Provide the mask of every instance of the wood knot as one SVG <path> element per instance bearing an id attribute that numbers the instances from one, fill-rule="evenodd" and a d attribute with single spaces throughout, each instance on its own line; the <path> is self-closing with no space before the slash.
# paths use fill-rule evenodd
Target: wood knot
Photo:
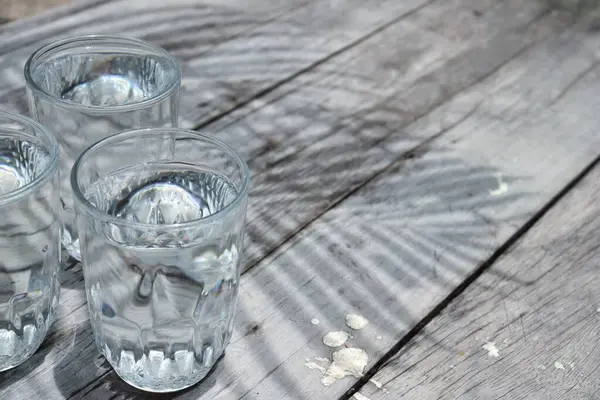
<path id="1" fill-rule="evenodd" d="M 252 322 L 246 326 L 246 331 L 244 336 L 246 336 L 257 333 L 260 329 L 260 325 L 258 323 Z"/>

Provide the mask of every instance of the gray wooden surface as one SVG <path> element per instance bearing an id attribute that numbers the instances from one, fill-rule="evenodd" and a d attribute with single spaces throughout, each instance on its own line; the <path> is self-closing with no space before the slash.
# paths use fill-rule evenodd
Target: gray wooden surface
<path id="1" fill-rule="evenodd" d="M 385 393 L 370 385 L 360 391 L 373 399 L 595 399 L 600 398 L 600 383 L 598 376 L 600 309 L 600 278 L 598 273 L 600 218 L 600 206 L 597 200 L 600 195 L 600 168 L 596 167 L 590 175 L 570 192 L 497 262 L 456 299 L 381 370 L 374 376 L 390 393 Z M 493 343 L 499 354 L 489 354 L 489 343 Z"/>
<path id="2" fill-rule="evenodd" d="M 4 23 L 27 17 L 34 16 L 59 5 L 70 3 L 72 0 L 0 0 L 0 23 Z"/>
<path id="3" fill-rule="evenodd" d="M 356 390 L 372 398 L 401 396 L 404 379 L 394 364 L 379 368 L 425 325 L 461 290 L 537 217 L 600 153 L 599 73 L 600 41 L 592 12 L 583 16 L 569 13 L 562 3 L 524 0 L 394 0 L 342 1 L 330 0 L 170 1 L 168 6 L 154 2 L 85 0 L 0 27 L 0 104 L 7 109 L 26 112 L 21 69 L 27 55 L 42 42 L 81 33 L 115 33 L 138 36 L 168 48 L 183 66 L 182 125 L 212 132 L 235 146 L 248 161 L 254 174 L 248 210 L 246 260 L 234 337 L 223 360 L 204 382 L 190 390 L 170 396 L 185 399 L 328 399 L 351 396 Z M 120 381 L 95 349 L 88 319 L 80 265 L 66 265 L 63 273 L 60 315 L 42 348 L 25 364 L 0 376 L 0 398 L 149 398 Z M 370 358 L 363 379 L 348 377 L 329 386 L 321 385 L 319 370 L 306 367 L 315 357 L 331 358 L 332 350 L 321 344 L 324 333 L 345 328 L 344 316 L 352 311 L 370 319 L 366 329 L 354 332 L 348 345 L 364 349 Z M 375 386 L 385 376 L 386 390 Z M 425 380 L 428 369 L 412 379 Z"/>

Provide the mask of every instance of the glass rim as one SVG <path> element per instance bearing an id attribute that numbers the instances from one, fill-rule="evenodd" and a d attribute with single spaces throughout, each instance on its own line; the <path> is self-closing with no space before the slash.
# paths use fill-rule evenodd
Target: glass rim
<path id="1" fill-rule="evenodd" d="M 42 125 L 28 117 L 0 110 L 0 120 L 14 121 L 27 126 L 33 127 L 37 133 L 41 133 L 41 138 L 49 142 L 44 144 L 50 154 L 51 158 L 48 165 L 40 175 L 20 188 L 0 195 L 0 206 L 4 206 L 22 198 L 36 189 L 47 181 L 54 172 L 58 169 L 59 163 L 59 147 L 58 142 L 54 136 Z M 13 133 L 23 137 L 31 137 L 32 135 L 26 132 L 0 127 L 0 136 L 4 133 Z"/>
<path id="2" fill-rule="evenodd" d="M 230 212 L 239 206 L 243 199 L 247 197 L 251 178 L 251 174 L 248 166 L 239 153 L 228 144 L 207 134 L 188 129 L 173 127 L 154 127 L 124 131 L 107 137 L 95 143 L 82 152 L 73 165 L 70 176 L 70 183 L 74 199 L 84 211 L 96 219 L 103 222 L 140 230 L 178 230 L 196 227 L 200 225 L 209 224 L 221 219 L 230 214 Z M 171 134 L 184 134 L 203 141 L 208 142 L 226 153 L 233 158 L 242 174 L 242 182 L 234 200 L 222 209 L 204 218 L 173 224 L 154 224 L 130 221 L 109 214 L 94 206 L 84 195 L 78 182 L 78 174 L 80 167 L 85 161 L 88 156 L 97 150 L 111 144 L 120 142 L 124 140 L 137 137 L 142 138 L 152 134 L 160 135 Z"/>
<path id="3" fill-rule="evenodd" d="M 62 39 L 45 44 L 35 50 L 28 58 L 24 66 L 24 75 L 27 87 L 42 97 L 60 107 L 91 113 L 107 114 L 112 113 L 118 113 L 139 110 L 155 104 L 169 97 L 179 89 L 181 84 L 181 68 L 179 62 L 167 50 L 143 40 L 131 37 L 110 35 L 82 35 Z M 144 48 L 164 57 L 171 63 L 176 74 L 176 76 L 172 83 L 157 95 L 135 103 L 112 106 L 97 106 L 85 105 L 68 101 L 53 95 L 40 87 L 34 80 L 31 74 L 32 65 L 45 55 L 50 53 L 55 50 L 59 50 L 66 45 L 77 43 L 85 44 L 87 42 L 93 43 L 98 41 L 104 41 L 129 44 L 140 48 Z"/>

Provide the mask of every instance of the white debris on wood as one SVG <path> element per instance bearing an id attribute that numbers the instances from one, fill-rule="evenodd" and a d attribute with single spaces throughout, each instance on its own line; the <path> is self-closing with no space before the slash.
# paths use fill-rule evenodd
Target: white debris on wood
<path id="1" fill-rule="evenodd" d="M 370 400 L 370 399 L 363 395 L 358 392 L 356 392 L 353 396 L 354 399 L 359 400 Z"/>
<path id="2" fill-rule="evenodd" d="M 376 339 L 378 340 L 382 340 L 383 338 L 383 336 L 381 335 L 377 335 Z"/>
<path id="3" fill-rule="evenodd" d="M 322 366 L 315 362 L 310 361 L 306 361 L 308 362 L 305 362 L 305 366 L 312 370 L 312 369 L 316 369 L 323 373 L 326 371 L 326 368 Z"/>
<path id="4" fill-rule="evenodd" d="M 385 393 L 389 393 L 389 391 L 384 387 L 382 383 L 374 379 L 370 379 L 369 381 L 374 385 L 380 390 L 381 390 Z"/>
<path id="5" fill-rule="evenodd" d="M 365 350 L 358 348 L 343 348 L 333 353 L 333 360 L 325 372 L 321 380 L 323 385 L 328 386 L 348 376 L 352 376 L 359 378 L 363 376 L 363 372 L 368 362 L 368 355 Z"/>
<path id="6" fill-rule="evenodd" d="M 488 352 L 488 356 L 493 357 L 499 357 L 500 355 L 499 350 L 496 346 L 494 342 L 487 342 L 481 347 Z"/>
<path id="7" fill-rule="evenodd" d="M 328 364 L 329 360 L 325 358 L 315 357 L 313 362 L 307 358 L 305 364 L 305 366 L 312 370 L 314 369 L 318 370 L 322 373 L 326 373 L 326 367 L 320 364 L 323 363 Z"/>
<path id="8" fill-rule="evenodd" d="M 316 325 L 318 325 L 320 323 L 319 319 L 315 318 L 314 317 L 311 321 L 311 324 Z"/>
<path id="9" fill-rule="evenodd" d="M 565 369 L 564 364 L 558 361 L 555 361 L 554 364 L 555 369 L 559 370 L 563 370 Z"/>
<path id="10" fill-rule="evenodd" d="M 346 317 L 346 325 L 352 329 L 357 330 L 365 329 L 364 328 L 368 323 L 367 319 L 360 315 L 354 314 L 348 314 Z"/>
<path id="11" fill-rule="evenodd" d="M 503 175 L 499 174 L 495 176 L 498 184 L 498 188 L 489 191 L 490 196 L 496 196 L 501 195 L 507 192 L 508 188 L 508 185 L 503 181 L 502 176 Z"/>
<path id="12" fill-rule="evenodd" d="M 324 335 L 322 341 L 326 346 L 334 348 L 344 345 L 351 336 L 348 332 L 344 331 L 333 331 Z"/>

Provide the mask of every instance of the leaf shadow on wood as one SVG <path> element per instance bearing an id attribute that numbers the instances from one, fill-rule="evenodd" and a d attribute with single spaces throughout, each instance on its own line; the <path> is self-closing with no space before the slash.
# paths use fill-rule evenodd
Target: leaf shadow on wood
<path id="1" fill-rule="evenodd" d="M 80 22 L 71 22 L 67 28 L 59 27 L 49 31 L 43 41 L 32 41 L 29 37 L 18 40 L 3 49 L 5 54 L 0 60 L 0 102 L 7 104 L 11 111 L 26 114 L 28 113 L 26 94 L 24 88 L 23 67 L 30 54 L 43 44 L 52 42 L 69 37 L 91 34 L 106 34 L 140 38 L 168 50 L 180 62 L 183 72 L 181 91 L 182 104 L 190 106 L 186 108 L 197 114 L 197 105 L 203 102 L 202 98 L 207 97 L 213 109 L 217 103 L 228 102 L 241 96 L 240 91 L 251 90 L 247 82 L 226 83 L 231 81 L 226 74 L 222 78 L 223 84 L 216 82 L 209 72 L 199 72 L 194 68 L 189 68 L 189 61 L 197 59 L 206 60 L 210 66 L 214 62 L 218 64 L 235 64 L 235 59 L 241 57 L 247 62 L 251 61 L 252 53 L 247 46 L 241 46 L 238 52 L 224 54 L 213 49 L 226 42 L 237 38 L 241 40 L 268 22 L 268 15 L 258 12 L 233 10 L 216 5 L 180 5 L 156 6 L 138 10 L 134 13 L 126 11 L 118 18 L 118 25 L 114 24 L 115 17 L 102 10 L 99 16 L 92 21 L 84 19 Z M 263 32 L 259 39 L 268 37 L 269 33 L 274 34 L 285 29 L 285 24 L 275 24 L 271 32 Z M 192 114 L 183 112 L 182 118 Z M 255 63 L 260 58 L 254 54 Z M 247 40 L 251 40 L 251 34 Z"/>
<path id="2" fill-rule="evenodd" d="M 269 278 L 265 278 L 264 285 L 273 286 L 273 281 L 282 281 L 281 285 L 297 288 L 307 284 L 320 286 L 321 295 L 329 299 L 323 302 L 334 309 L 330 317 L 339 319 L 344 313 L 344 309 L 353 309 L 351 304 L 339 307 L 346 300 L 336 297 L 334 288 L 338 288 L 350 276 L 364 279 L 359 283 L 354 280 L 355 298 L 376 296 L 386 300 L 380 304 L 365 304 L 367 314 L 376 315 L 396 297 L 396 293 L 389 290 L 390 281 L 399 280 L 399 290 L 422 285 L 424 280 L 439 281 L 441 285 L 456 283 L 495 248 L 496 226 L 510 221 L 491 221 L 475 212 L 504 206 L 522 197 L 525 193 L 510 193 L 500 196 L 489 195 L 497 186 L 496 170 L 485 167 L 473 167 L 454 157 L 450 150 L 432 150 L 424 161 L 415 160 L 408 173 L 404 173 L 405 163 L 401 162 L 387 174 L 362 189 L 361 195 L 350 198 L 308 228 L 300 239 L 263 269 Z M 268 218 L 272 230 L 285 230 L 293 222 Z M 294 300 L 301 311 L 303 304 L 311 304 L 315 297 Z M 299 197 L 299 201 L 310 207 L 310 199 Z M 509 185 L 517 177 L 504 177 L 504 182 Z M 249 225 L 259 222 L 250 221 Z"/>
<path id="3" fill-rule="evenodd" d="M 308 342 L 314 356 L 328 356 L 328 350 L 320 344 L 320 336 L 328 329 L 345 329 L 344 318 L 347 313 L 358 312 L 371 319 L 378 330 L 374 332 L 356 333 L 350 344 L 370 350 L 375 360 L 380 349 L 373 337 L 377 334 L 396 341 L 452 288 L 460 282 L 497 247 L 497 228 L 504 224 L 510 224 L 522 217 L 514 214 L 504 219 L 489 219 L 481 214 L 513 204 L 528 193 L 511 190 L 497 196 L 498 171 L 490 167 L 473 166 L 456 157 L 450 149 L 430 149 L 417 159 L 401 163 L 362 189 L 361 195 L 350 198 L 310 226 L 280 255 L 251 271 L 251 285 L 246 280 L 245 290 L 256 296 L 257 291 L 266 298 L 262 301 L 275 306 L 260 310 L 262 317 L 243 304 L 238 315 L 238 325 L 253 321 L 260 326 L 279 321 L 284 326 L 265 328 L 269 335 L 259 339 L 237 336 L 231 346 L 249 348 L 255 353 L 247 358 L 262 361 L 278 383 L 290 392 L 303 386 L 296 373 L 292 375 L 286 367 L 278 368 L 294 354 L 277 346 L 279 328 L 286 334 L 297 336 L 290 341 L 300 344 L 298 350 Z M 269 219 L 272 229 L 286 229 L 292 222 Z M 514 181 L 525 178 L 505 176 L 502 181 L 511 188 Z M 321 320 L 320 329 L 309 323 L 313 317 Z"/>
<path id="4" fill-rule="evenodd" d="M 325 329 L 344 329 L 344 316 L 350 312 L 358 312 L 370 319 L 377 330 L 357 333 L 351 344 L 367 349 L 374 360 L 385 347 L 374 340 L 375 335 L 386 336 L 388 347 L 412 326 L 449 290 L 456 285 L 496 248 L 497 229 L 504 224 L 512 224 L 522 216 L 514 214 L 507 218 L 491 218 L 484 215 L 491 210 L 500 210 L 513 204 L 528 193 L 515 191 L 513 183 L 526 177 L 503 176 L 502 180 L 508 187 L 508 192 L 496 194 L 499 184 L 498 169 L 470 164 L 459 158 L 451 148 L 429 147 L 410 159 L 399 155 L 396 164 L 360 190 L 360 195 L 349 198 L 293 238 L 286 250 L 251 270 L 243 280 L 242 291 L 261 299 L 258 310 L 243 302 L 239 307 L 234 338 L 228 349 L 230 355 L 206 381 L 181 396 L 191 398 L 207 392 L 220 380 L 219 386 L 241 397 L 251 392 L 253 384 L 240 377 L 254 368 L 272 371 L 278 383 L 292 392 L 303 386 L 298 374 L 291 374 L 285 364 L 293 347 L 299 350 L 308 343 L 317 356 L 329 356 L 329 350 L 320 344 Z M 301 167 L 284 177 L 279 176 L 279 183 L 293 181 L 285 197 L 269 192 L 264 197 L 258 190 L 251 194 L 264 212 L 255 214 L 248 222 L 247 232 L 257 225 L 266 226 L 280 239 L 288 237 L 303 219 L 302 213 L 279 213 L 275 216 L 267 211 L 277 209 L 279 204 L 294 202 L 302 209 L 310 210 L 325 200 L 340 197 L 342 193 L 328 191 L 343 171 L 353 167 L 346 159 L 335 154 L 351 155 L 350 159 L 359 159 L 364 150 L 355 144 L 348 145 L 332 142 L 328 149 L 327 142 L 313 159 L 328 161 L 317 177 Z M 113 371 L 99 383 L 112 393 L 123 389 Z M 305 189 L 318 181 L 326 189 L 316 194 Z M 141 392 L 130 391 L 124 398 L 143 396 Z M 318 327 L 309 322 L 316 317 L 322 322 Z M 277 336 L 276 329 L 282 329 L 286 341 Z"/>
<path id="5" fill-rule="evenodd" d="M 67 265 L 64 269 L 62 282 L 70 289 L 84 290 L 81 268 L 79 264 L 76 265 Z M 55 378 L 57 385 L 66 397 L 72 396 L 72 381 L 65 381 L 62 377 L 66 372 L 72 363 L 66 358 L 63 364 L 54 368 Z M 122 390 L 124 386 L 119 386 L 122 382 L 112 371 L 108 376 L 104 377 L 103 381 L 114 382 L 106 388 L 110 391 L 112 386 L 118 391 Z M 302 119 L 296 119 L 294 126 L 302 126 L 302 122 L 315 117 L 314 113 L 309 113 L 305 107 L 297 111 L 302 114 Z M 96 369 L 93 364 L 83 365 L 76 373 L 81 373 L 81 381 L 85 381 L 85 376 L 98 375 L 94 372 L 90 373 L 90 369 Z M 329 112 L 325 111 L 319 116 L 325 115 L 322 119 L 321 124 L 328 124 L 333 115 Z M 147 396 L 141 392 L 136 392 L 134 388 L 130 395 L 133 396 Z M 213 378 L 209 377 L 202 383 L 202 388 L 205 388 Z M 355 146 L 353 148 L 358 158 L 362 150 Z M 278 125 L 272 125 L 270 129 L 275 131 L 279 130 Z M 287 116 L 296 115 L 296 110 L 288 112 Z M 96 353 L 96 349 L 93 346 L 88 350 Z M 271 243 L 271 247 L 275 247 L 277 243 Z M 343 168 L 343 166 L 338 164 L 336 168 Z M 346 150 L 337 148 L 336 151 L 344 151 Z M 80 354 L 78 350 L 74 350 L 75 354 Z M 297 188 L 302 190 L 302 184 Z M 262 133 L 267 134 L 263 129 Z M 321 194 L 316 197 L 321 198 Z"/>
<path id="6" fill-rule="evenodd" d="M 441 286 L 453 284 L 459 276 L 493 246 L 487 240 L 493 236 L 493 228 L 487 220 L 471 211 L 509 203 L 522 194 L 510 193 L 506 196 L 490 196 L 489 191 L 497 189 L 495 169 L 470 166 L 452 155 L 451 149 L 427 151 L 422 161 L 421 170 L 403 177 L 405 162 L 399 162 L 391 174 L 397 174 L 405 180 L 386 184 L 387 179 L 379 179 L 363 189 L 360 198 L 368 198 L 368 203 L 362 204 L 351 199 L 316 223 L 298 243 L 250 278 L 259 282 L 258 289 L 275 304 L 282 304 L 285 309 L 272 312 L 294 315 L 295 320 L 308 320 L 322 311 L 323 326 L 339 326 L 346 312 L 358 308 L 366 314 L 377 316 L 381 313 L 386 336 L 394 337 L 415 320 L 410 311 L 412 304 L 398 304 L 398 293 L 421 285 L 421 281 L 437 282 Z M 344 112 L 315 103 L 310 91 L 302 94 L 304 101 L 275 110 L 282 126 L 265 120 L 261 126 L 251 123 L 240 126 L 244 134 L 268 139 L 278 135 L 287 144 L 297 139 L 298 147 L 281 157 L 257 159 L 262 155 L 255 154 L 257 166 L 266 161 L 269 176 L 261 178 L 267 184 L 253 188 L 251 208 L 261 208 L 248 222 L 248 233 L 255 246 L 265 246 L 252 260 L 257 261 L 331 206 L 384 169 L 391 160 L 384 151 L 369 153 L 370 147 L 393 135 L 403 135 L 402 128 L 407 121 L 403 109 L 371 109 L 371 100 L 358 112 L 352 113 L 355 104 Z M 249 336 L 244 333 L 251 324 L 263 325 L 264 315 L 253 315 L 252 310 L 240 307 L 234 342 L 254 337 L 263 344 L 246 353 L 255 358 L 254 363 L 268 369 L 280 364 L 281 353 L 262 340 L 266 327 Z M 315 140 L 324 140 L 318 151 L 300 157 L 298 153 L 307 150 L 301 136 L 307 132 L 300 129 L 310 120 L 317 121 Z M 321 333 L 310 330 L 310 323 L 301 330 L 302 339 L 317 340 Z M 243 379 L 236 381 L 232 390 L 242 395 L 249 390 Z M 279 378 L 282 385 L 294 386 L 298 377 L 284 374 Z M 226 362 L 217 368 L 219 376 L 234 375 Z M 203 392 L 215 381 L 211 377 L 190 394 Z M 276 189 L 285 183 L 290 191 L 279 197 Z M 281 287 L 298 294 L 298 298 L 285 297 Z M 277 234 L 271 237 L 255 227 L 260 225 Z M 57 367 L 55 381 L 60 382 L 63 371 Z M 316 175 L 309 163 L 321 164 Z M 114 371 L 105 380 L 118 381 Z M 73 389 L 60 388 L 68 398 Z M 349 140 L 327 140 L 342 131 L 338 138 Z M 299 116 L 292 124 L 284 119 Z M 243 142 L 233 140 L 232 144 L 243 147 Z M 297 290 L 308 287 L 309 295 Z M 503 177 L 509 185 L 514 177 Z M 332 131 L 323 134 L 321 125 Z M 298 207 L 291 209 L 284 207 L 291 203 Z M 440 263 L 448 270 L 441 274 Z M 230 136 L 222 135 L 229 142 Z M 318 187 L 317 191 L 306 189 Z"/>

